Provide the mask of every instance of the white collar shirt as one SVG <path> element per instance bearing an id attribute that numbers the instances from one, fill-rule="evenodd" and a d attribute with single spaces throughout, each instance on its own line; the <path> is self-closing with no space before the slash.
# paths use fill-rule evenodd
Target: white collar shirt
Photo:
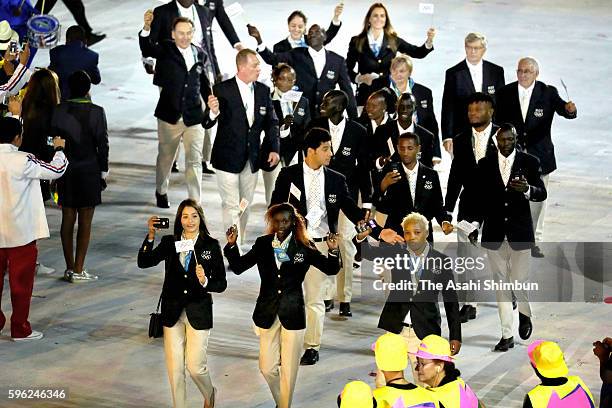
<path id="1" fill-rule="evenodd" d="M 238 86 L 241 97 L 247 116 L 248 121 L 250 127 L 254 120 L 254 107 L 255 103 L 254 90 L 254 83 L 252 82 L 248 84 L 244 82 L 237 76 L 235 78 Z"/>
<path id="2" fill-rule="evenodd" d="M 472 128 L 472 143 L 474 155 L 477 162 L 485 156 L 487 148 L 488 142 L 492 127 L 492 123 L 488 123 L 490 124 L 481 132 L 476 131 L 475 128 Z"/>
<path id="3" fill-rule="evenodd" d="M 329 226 L 327 220 L 327 214 L 325 200 L 325 186 L 324 167 L 322 166 L 316 170 L 311 169 L 304 161 L 303 164 L 304 183 L 307 206 L 307 213 L 312 213 L 312 211 L 322 211 L 319 227 L 313 228 L 312 223 L 308 222 L 308 232 L 311 237 L 314 238 L 326 237 L 329 232 Z M 314 205 L 308 198 L 311 197 L 312 192 L 310 190 L 314 176 L 318 178 L 320 191 L 319 209 L 310 208 Z"/>
<path id="4" fill-rule="evenodd" d="M 371 120 L 372 130 L 373 133 L 377 131 L 376 130 L 378 127 L 383 125 L 386 124 L 389 118 L 389 116 L 387 112 L 386 113 L 385 111 L 384 116 L 379 126 L 375 120 Z"/>
<path id="5" fill-rule="evenodd" d="M 518 88 L 518 94 L 523 120 L 525 120 L 527 113 L 532 93 L 534 88 L 535 81 L 527 88 L 523 88 L 519 83 Z"/>
<path id="6" fill-rule="evenodd" d="M 498 154 L 498 162 L 500 174 L 505 187 L 508 183 L 510 178 L 511 171 L 516 155 L 516 148 L 508 157 L 504 157 L 499 151 Z"/>
<path id="7" fill-rule="evenodd" d="M 328 121 L 330 134 L 331 136 L 332 151 L 335 156 L 342 142 L 342 139 L 344 132 L 346 124 L 346 119 L 343 117 L 341 121 L 335 126 L 329 119 Z"/>
<path id="8" fill-rule="evenodd" d="M 323 72 L 324 68 L 326 64 L 326 50 L 324 46 L 320 51 L 315 51 L 312 47 L 308 47 L 308 52 L 313 61 L 317 77 L 320 78 Z"/>
<path id="9" fill-rule="evenodd" d="M 187 71 L 191 70 L 191 69 L 195 63 L 195 58 L 194 53 L 191 46 L 187 48 L 183 49 L 179 47 L 178 48 L 178 44 L 177 47 L 182 56 L 184 60 L 186 65 Z"/>
<path id="10" fill-rule="evenodd" d="M 408 180 L 409 184 L 410 191 L 413 202 L 414 204 L 415 200 L 416 186 L 418 178 L 418 175 L 419 163 L 417 162 L 412 170 L 409 169 L 402 163 L 403 168 Z"/>
<path id="11" fill-rule="evenodd" d="M 466 59 L 466 61 L 474 87 L 476 92 L 482 92 L 483 72 L 483 60 L 481 59 L 477 64 L 473 65 Z"/>

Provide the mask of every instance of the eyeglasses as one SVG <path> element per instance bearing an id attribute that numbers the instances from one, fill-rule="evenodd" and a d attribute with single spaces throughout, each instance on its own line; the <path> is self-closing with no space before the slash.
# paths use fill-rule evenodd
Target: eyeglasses
<path id="1" fill-rule="evenodd" d="M 516 70 L 517 74 L 532 74 L 536 72 L 532 70 L 524 70 L 518 69 Z"/>
<path id="2" fill-rule="evenodd" d="M 467 51 L 471 51 L 476 52 L 484 49 L 484 47 L 482 46 L 475 47 L 466 45 L 465 48 Z"/>

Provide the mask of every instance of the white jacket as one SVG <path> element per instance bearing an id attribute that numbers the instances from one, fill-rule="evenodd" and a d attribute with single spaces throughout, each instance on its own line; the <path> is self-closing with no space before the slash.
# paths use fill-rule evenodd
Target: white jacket
<path id="1" fill-rule="evenodd" d="M 39 239 L 49 237 L 49 233 L 40 186 L 40 179 L 52 180 L 61 177 L 67 168 L 68 162 L 63 152 L 56 152 L 51 163 L 47 163 L 37 159 L 33 154 L 19 151 L 17 147 L 11 144 L 0 144 L 0 248 L 10 248 L 22 246 Z"/>

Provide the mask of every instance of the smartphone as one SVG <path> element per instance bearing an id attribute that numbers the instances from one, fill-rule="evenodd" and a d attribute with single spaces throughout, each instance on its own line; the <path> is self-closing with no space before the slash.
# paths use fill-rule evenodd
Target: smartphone
<path id="1" fill-rule="evenodd" d="M 155 228 L 162 229 L 168 229 L 169 227 L 169 222 L 170 222 L 169 218 L 158 218 L 153 224 Z"/>
<path id="2" fill-rule="evenodd" d="M 15 41 L 11 41 L 9 44 L 9 52 L 12 54 L 17 54 L 18 52 L 18 43 Z"/>
<path id="3" fill-rule="evenodd" d="M 366 231 L 368 227 L 372 229 L 376 228 L 377 226 L 375 220 L 371 219 L 366 222 L 366 224 L 361 227 L 358 225 L 355 226 L 355 230 L 359 233 Z"/>
<path id="4" fill-rule="evenodd" d="M 47 146 L 53 147 L 54 145 L 53 141 L 53 137 L 51 136 L 47 136 L 46 142 Z"/>

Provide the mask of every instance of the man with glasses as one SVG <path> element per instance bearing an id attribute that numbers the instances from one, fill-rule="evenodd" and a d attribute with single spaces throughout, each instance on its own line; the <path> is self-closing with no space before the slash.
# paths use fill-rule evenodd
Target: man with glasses
<path id="1" fill-rule="evenodd" d="M 547 189 L 549 176 L 556 168 L 556 163 L 551 135 L 551 126 L 555 112 L 568 119 L 575 119 L 577 115 L 576 105 L 572 101 L 566 102 L 560 97 L 556 88 L 538 81 L 539 69 L 538 61 L 532 57 L 524 57 L 519 60 L 517 71 L 518 80 L 503 87 L 498 91 L 496 118 L 498 123 L 510 123 L 515 127 L 518 137 L 518 144 L 525 150 L 539 159 L 544 185 Z M 536 243 L 541 242 L 543 237 L 543 224 L 546 207 L 546 200 L 538 202 L 531 202 L 531 213 Z M 545 257 L 540 248 L 536 245 L 531 250 L 531 255 L 538 258 Z"/>
<path id="2" fill-rule="evenodd" d="M 446 72 L 442 103 L 441 124 L 443 146 L 451 155 L 453 151 L 453 138 L 461 132 L 469 131 L 470 127 L 467 116 L 467 107 L 466 100 L 472 93 L 479 92 L 494 96 L 497 90 L 505 85 L 504 72 L 502 67 L 482 59 L 487 49 L 487 39 L 482 33 L 469 33 L 464 40 L 466 56 L 465 60 L 450 68 Z"/>

